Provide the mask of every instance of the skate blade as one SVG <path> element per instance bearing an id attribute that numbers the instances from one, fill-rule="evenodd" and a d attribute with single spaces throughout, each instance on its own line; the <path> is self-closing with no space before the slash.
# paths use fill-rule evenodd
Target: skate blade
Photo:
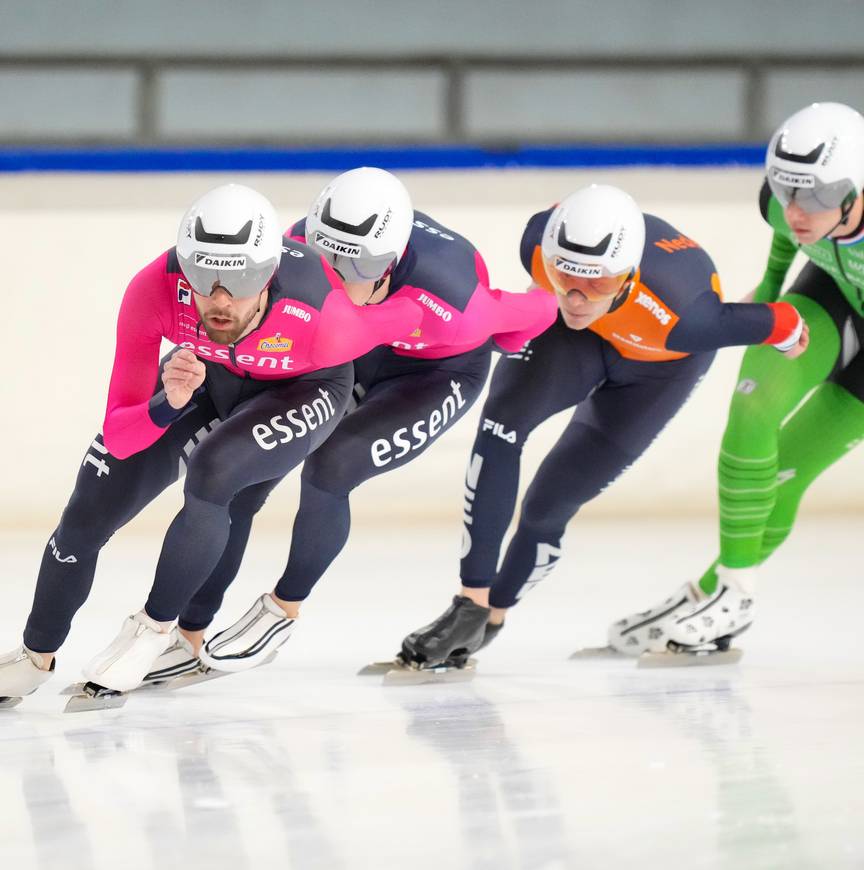
<path id="1" fill-rule="evenodd" d="M 69 685 L 60 691 L 58 694 L 62 696 L 70 696 L 82 694 L 86 684 L 83 682 L 77 682 Z"/>
<path id="2" fill-rule="evenodd" d="M 616 660 L 632 658 L 608 645 L 601 647 L 589 647 L 578 649 L 569 656 L 569 660 Z"/>
<path id="3" fill-rule="evenodd" d="M 228 672 L 206 667 L 202 664 L 195 669 L 177 677 L 159 682 L 145 683 L 134 691 L 150 690 L 155 691 L 172 691 L 238 673 L 247 673 L 246 671 L 240 672 Z M 269 655 L 266 659 L 250 671 L 268 665 L 274 661 L 278 653 L 278 649 Z"/>
<path id="4" fill-rule="evenodd" d="M 357 673 L 358 676 L 382 676 L 386 674 L 391 670 L 404 667 L 403 662 L 399 659 L 393 659 L 388 661 L 374 662 L 363 667 Z"/>
<path id="5" fill-rule="evenodd" d="M 23 697 L 9 696 L 4 697 L 0 697 L 0 710 L 11 709 L 19 705 L 23 701 Z"/>
<path id="6" fill-rule="evenodd" d="M 64 713 L 77 713 L 119 708 L 125 704 L 128 698 L 128 694 L 99 687 L 91 683 L 85 683 L 80 694 L 71 696 L 64 709 Z"/>
<path id="7" fill-rule="evenodd" d="M 743 650 L 735 648 L 724 650 L 689 650 L 677 652 L 646 652 L 639 657 L 637 667 L 643 668 L 685 667 L 729 665 L 738 663 L 743 655 Z"/>
<path id="8" fill-rule="evenodd" d="M 463 667 L 447 666 L 443 665 L 429 668 L 400 664 L 393 666 L 383 676 L 382 685 L 399 686 L 463 682 L 472 680 L 476 673 L 476 660 L 470 659 Z"/>
<path id="9" fill-rule="evenodd" d="M 179 676 L 159 681 L 145 683 L 133 691 L 137 692 L 158 691 L 171 691 L 202 683 L 223 676 L 228 676 L 227 672 L 216 671 L 202 666 Z"/>

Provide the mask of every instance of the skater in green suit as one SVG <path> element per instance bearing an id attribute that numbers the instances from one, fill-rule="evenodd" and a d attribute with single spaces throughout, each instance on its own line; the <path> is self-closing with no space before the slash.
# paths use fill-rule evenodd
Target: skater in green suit
<path id="1" fill-rule="evenodd" d="M 760 194 L 760 211 L 774 232 L 765 275 L 751 295 L 752 302 L 775 301 L 798 250 L 809 259 L 783 299 L 794 304 L 808 325 L 810 342 L 806 353 L 792 360 L 767 347 L 751 347 L 746 353 L 731 404 L 718 462 L 720 556 L 695 584 L 688 583 L 660 605 L 614 623 L 609 630 L 610 645 L 625 653 L 726 647 L 729 638 L 743 631 L 753 620 L 753 581 L 755 570 L 790 534 L 801 499 L 811 482 L 864 438 L 864 321 L 864 119 L 857 111 L 837 103 L 816 103 L 794 114 L 773 134 L 766 156 L 766 179 Z"/>

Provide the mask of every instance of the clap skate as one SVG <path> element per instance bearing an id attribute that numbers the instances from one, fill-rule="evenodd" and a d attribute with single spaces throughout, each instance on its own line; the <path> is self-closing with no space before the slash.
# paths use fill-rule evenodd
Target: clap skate
<path id="1" fill-rule="evenodd" d="M 680 644 L 672 640 L 668 641 L 667 649 L 661 652 L 657 651 L 644 652 L 639 656 L 637 666 L 641 668 L 676 667 L 683 667 L 709 665 L 714 666 L 738 663 L 744 654 L 740 648 L 731 647 L 732 640 L 750 627 L 749 623 L 733 633 L 705 643 L 692 645 Z"/>
<path id="2" fill-rule="evenodd" d="M 357 675 L 383 675 L 383 685 L 412 685 L 428 683 L 466 681 L 472 679 L 476 671 L 476 661 L 470 655 L 492 642 L 503 626 L 488 624 L 489 608 L 478 605 L 465 596 L 455 596 L 451 605 L 437 620 L 410 634 L 403 640 L 402 649 L 392 660 L 370 664 L 360 670 Z"/>
<path id="3" fill-rule="evenodd" d="M 475 677 L 476 659 L 467 658 L 459 664 L 448 662 L 443 662 L 436 665 L 405 660 L 400 652 L 392 660 L 372 663 L 359 669 L 358 676 L 383 676 L 382 685 L 418 685 L 432 683 L 468 681 Z"/>
<path id="4" fill-rule="evenodd" d="M 60 693 L 71 696 L 64 709 L 64 713 L 72 713 L 96 711 L 122 707 L 128 699 L 128 693 L 110 689 L 92 682 L 72 684 Z"/>
<path id="5" fill-rule="evenodd" d="M 43 661 L 42 655 L 21 646 L 15 651 L 0 657 L 0 710 L 11 709 L 19 705 L 25 696 L 32 694 L 41 685 L 51 677 L 56 666 L 53 659 L 48 670 L 42 669 Z"/>
<path id="6" fill-rule="evenodd" d="M 153 668 L 143 679 L 140 686 L 123 695 L 124 701 L 128 694 L 144 692 L 148 690 L 171 691 L 184 688 L 221 677 L 228 676 L 231 672 L 217 670 L 204 665 L 196 655 L 189 641 L 175 628 L 171 634 L 172 643 L 154 663 Z M 68 686 L 61 694 L 68 695 L 79 695 L 86 692 L 87 684 L 82 682 Z M 276 657 L 275 650 L 257 666 L 269 665 Z"/>
<path id="7" fill-rule="evenodd" d="M 107 709 L 123 706 L 130 691 L 139 687 L 156 660 L 164 653 L 171 643 L 172 634 L 161 630 L 161 626 L 142 611 L 125 619 L 119 634 L 108 648 L 94 658 L 84 669 L 85 682 L 68 688 L 63 694 L 72 693 L 64 711 L 68 713 Z"/>
<path id="8" fill-rule="evenodd" d="M 620 654 L 638 657 L 638 667 L 655 667 L 733 664 L 740 660 L 743 651 L 731 648 L 732 639 L 742 633 L 752 622 L 754 613 L 753 596 L 749 591 L 753 569 L 728 569 L 718 565 L 718 589 L 708 596 L 699 587 L 688 583 L 659 605 L 616 622 L 608 629 L 609 647 Z"/>
<path id="9" fill-rule="evenodd" d="M 645 652 L 640 658 L 639 667 L 678 666 L 734 664 L 740 660 L 743 654 L 742 650 L 731 647 L 732 640 L 750 627 L 755 614 L 754 599 L 751 591 L 754 569 L 733 569 L 717 566 L 718 586 L 713 594 L 703 598 L 695 607 L 677 615 L 666 627 L 666 650 Z"/>

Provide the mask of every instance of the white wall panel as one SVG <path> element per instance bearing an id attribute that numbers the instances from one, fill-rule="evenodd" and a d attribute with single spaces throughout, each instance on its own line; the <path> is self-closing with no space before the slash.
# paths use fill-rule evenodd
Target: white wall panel
<path id="1" fill-rule="evenodd" d="M 764 86 L 764 97 L 763 134 L 767 139 L 785 118 L 811 102 L 822 101 L 844 102 L 864 112 L 864 63 L 858 66 L 846 67 L 842 69 L 803 69 L 792 67 L 776 67 L 766 74 Z"/>
<path id="2" fill-rule="evenodd" d="M 550 54 L 630 56 L 740 54 L 770 50 L 810 56 L 815 53 L 839 54 L 859 51 L 864 9 L 859 0 L 825 0 L 817 5 L 807 0 L 728 0 L 721 4 L 708 0 L 536 0 L 532 4 L 493 0 L 438 0 L 432 3 L 415 0 L 356 0 L 350 3 L 303 3 L 280 0 L 183 0 L 150 0 L 146 4 L 129 0 L 40 0 L 36 3 L 0 0 L 0 56 L 26 56 L 33 53 L 95 54 L 117 52 L 156 55 L 179 53 L 190 58 L 212 55 L 234 57 L 282 54 L 300 58 L 347 52 L 380 57 L 421 53 L 455 56 L 465 53 L 493 57 L 508 53 L 542 57 Z"/>
<path id="3" fill-rule="evenodd" d="M 740 139 L 743 131 L 746 78 L 743 73 L 732 71 L 594 71 L 585 70 L 564 72 L 532 72 L 524 70 L 474 72 L 467 74 L 465 85 L 465 128 L 469 136 L 478 139 L 493 137 L 591 139 L 609 142 L 619 138 L 680 139 Z"/>
<path id="4" fill-rule="evenodd" d="M 136 134 L 138 76 L 133 70 L 111 69 L 103 71 L 59 66 L 43 68 L 13 67 L 0 67 L 0 137 L 63 139 L 90 137 L 104 137 L 130 139 Z"/>
<path id="5" fill-rule="evenodd" d="M 444 131 L 444 76 L 439 72 L 422 70 L 367 70 L 360 67 L 353 69 L 278 72 L 259 69 L 221 71 L 216 68 L 182 71 L 168 69 L 157 76 L 158 132 L 168 138 L 246 141 L 257 138 L 278 138 L 284 141 L 328 136 L 338 139 L 354 136 L 381 139 L 440 136 Z"/>

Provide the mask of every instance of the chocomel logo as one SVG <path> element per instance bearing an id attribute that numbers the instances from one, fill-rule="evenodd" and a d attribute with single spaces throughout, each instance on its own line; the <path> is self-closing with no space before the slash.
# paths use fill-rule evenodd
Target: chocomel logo
<path id="1" fill-rule="evenodd" d="M 603 271 L 601 266 L 578 263 L 556 256 L 555 264 L 555 268 L 562 272 L 579 277 L 594 278 L 598 278 L 603 277 Z"/>
<path id="2" fill-rule="evenodd" d="M 645 308 L 664 326 L 668 325 L 671 319 L 671 314 L 658 304 L 652 297 L 639 290 L 635 303 Z"/>
<path id="3" fill-rule="evenodd" d="M 195 265 L 205 268 L 227 270 L 241 270 L 246 268 L 247 259 L 245 255 L 237 255 L 221 256 L 197 253 L 195 255 Z"/>
<path id="4" fill-rule="evenodd" d="M 775 168 L 772 171 L 774 180 L 781 184 L 798 188 L 806 188 L 810 189 L 815 188 L 815 175 L 789 172 Z"/>
<path id="5" fill-rule="evenodd" d="M 261 339 L 256 348 L 260 351 L 281 352 L 287 352 L 293 349 L 293 340 L 289 338 L 283 338 L 278 332 L 276 335 Z"/>
<path id="6" fill-rule="evenodd" d="M 340 241 L 332 238 L 320 232 L 316 232 L 315 239 L 315 244 L 321 248 L 336 254 L 353 258 L 359 258 L 362 253 L 362 249 L 360 245 Z"/>

